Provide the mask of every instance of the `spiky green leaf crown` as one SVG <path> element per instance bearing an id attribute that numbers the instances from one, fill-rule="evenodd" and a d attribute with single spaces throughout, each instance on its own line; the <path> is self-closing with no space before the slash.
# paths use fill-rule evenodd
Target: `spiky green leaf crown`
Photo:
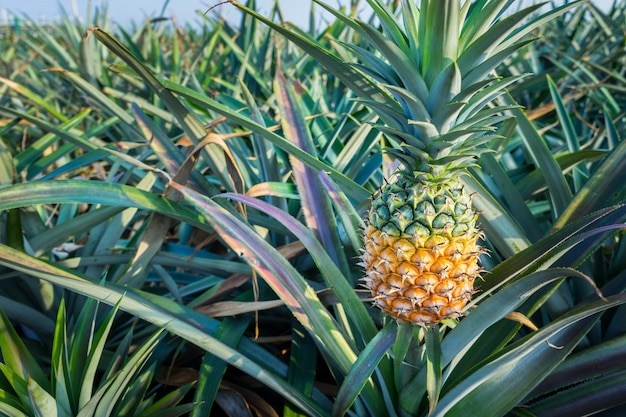
<path id="1" fill-rule="evenodd" d="M 382 131 L 394 141 L 393 152 L 412 169 L 437 177 L 442 173 L 461 170 L 474 163 L 493 127 L 501 121 L 503 108 L 492 103 L 517 77 L 500 79 L 492 75 L 493 70 L 516 51 L 531 41 L 526 35 L 542 24 L 576 7 L 586 0 L 578 0 L 553 9 L 539 17 L 528 19 L 542 4 L 534 5 L 508 15 L 503 14 L 515 2 L 511 0 L 420 0 L 396 0 L 397 10 L 392 10 L 380 0 L 366 0 L 380 23 L 376 27 L 345 15 L 320 0 L 313 0 L 369 42 L 370 47 L 345 44 L 354 53 L 357 62 L 350 62 L 321 47 L 305 36 L 275 23 L 233 0 L 235 6 L 269 25 L 305 51 L 348 87 L 380 117 Z"/>
<path id="2" fill-rule="evenodd" d="M 398 10 L 393 10 L 378 0 L 367 0 L 380 23 L 380 30 L 367 23 L 351 19 L 334 12 L 369 42 L 370 48 L 346 44 L 354 53 L 358 62 L 350 65 L 368 80 L 377 84 L 388 96 L 382 100 L 379 95 L 368 96 L 355 89 L 360 99 L 378 114 L 382 123 L 378 126 L 395 144 L 388 151 L 401 160 L 405 168 L 434 179 L 458 172 L 474 164 L 477 156 L 488 149 L 482 145 L 494 138 L 494 126 L 502 120 L 502 112 L 506 108 L 497 106 L 494 101 L 506 88 L 521 77 L 499 78 L 492 74 L 494 69 L 513 52 L 533 40 L 524 38 L 539 22 L 520 23 L 542 5 L 535 5 L 504 17 L 503 12 L 514 2 L 497 0 L 462 1 L 458 0 L 421 0 L 418 6 L 414 0 L 401 0 Z"/>

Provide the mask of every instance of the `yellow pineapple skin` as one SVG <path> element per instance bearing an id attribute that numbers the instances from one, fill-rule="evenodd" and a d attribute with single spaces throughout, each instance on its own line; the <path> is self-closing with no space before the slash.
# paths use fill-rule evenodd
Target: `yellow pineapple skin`
<path id="1" fill-rule="evenodd" d="M 476 226 L 477 214 L 471 209 L 471 196 L 467 194 L 457 180 L 445 181 L 433 184 L 417 179 L 410 174 L 403 174 L 397 182 L 385 185 L 374 198 L 364 232 L 364 248 L 361 265 L 365 268 L 364 282 L 371 292 L 374 304 L 398 322 L 422 326 L 433 325 L 445 319 L 459 317 L 472 296 L 474 281 L 480 275 L 479 258 L 484 249 L 477 243 L 483 235 Z"/>

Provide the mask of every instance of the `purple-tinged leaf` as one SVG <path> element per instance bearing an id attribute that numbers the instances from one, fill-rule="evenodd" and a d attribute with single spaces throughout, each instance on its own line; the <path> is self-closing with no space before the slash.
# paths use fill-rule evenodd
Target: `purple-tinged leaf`
<path id="1" fill-rule="evenodd" d="M 265 281 L 283 301 L 316 342 L 319 348 L 325 352 L 325 356 L 332 360 L 331 366 L 337 369 L 344 375 L 348 373 L 357 356 L 354 349 L 337 323 L 320 300 L 317 294 L 296 269 L 274 248 L 257 234 L 252 227 L 240 220 L 213 201 L 189 189 L 174 183 L 169 184 L 183 195 L 211 225 L 229 247 L 249 264 Z M 381 395 L 370 380 L 362 397 L 370 407 L 382 414 L 383 408 Z"/>
<path id="2" fill-rule="evenodd" d="M 290 156 L 290 160 L 294 178 L 301 198 L 301 205 L 306 224 L 314 233 L 324 246 L 334 263 L 340 266 L 343 271 L 349 270 L 345 256 L 336 233 L 337 228 L 333 212 L 328 199 L 315 170 L 294 157 Z M 281 122 L 284 136 L 298 147 L 312 156 L 316 157 L 316 149 L 306 122 L 304 111 L 299 103 L 301 101 L 300 96 L 305 93 L 296 91 L 296 85 L 285 78 L 280 69 L 276 75 L 274 87 L 281 115 Z"/>
<path id="3" fill-rule="evenodd" d="M 604 208 L 584 217 L 555 232 L 548 235 L 531 246 L 507 259 L 485 275 L 484 281 L 478 284 L 480 291 L 487 292 L 494 287 L 502 285 L 515 277 L 545 264 L 547 257 L 555 261 L 554 257 L 558 252 L 562 257 L 566 242 L 573 243 L 571 239 L 580 234 L 597 228 L 621 223 L 626 216 L 626 205 L 621 205 Z"/>
<path id="4" fill-rule="evenodd" d="M 299 322 L 310 332 L 315 340 L 329 352 L 341 369 L 348 370 L 356 355 L 339 329 L 337 324 L 321 302 L 315 292 L 308 284 L 296 269 L 268 243 L 261 238 L 249 225 L 241 221 L 211 200 L 185 187 L 173 183 L 169 184 L 180 192 L 186 200 L 196 208 L 201 215 L 205 217 L 224 241 L 237 255 L 245 260 L 272 288 L 285 303 Z"/>
<path id="5" fill-rule="evenodd" d="M 511 284 L 492 296 L 479 303 L 474 300 L 472 304 L 478 304 L 477 308 L 473 309 L 468 306 L 470 314 L 461 321 L 444 339 L 441 346 L 441 365 L 444 370 L 444 385 L 456 366 L 462 361 L 464 356 L 475 344 L 483 333 L 491 326 L 502 319 L 521 305 L 539 290 L 549 284 L 568 276 L 587 278 L 583 274 L 572 269 L 556 268 L 537 272 Z M 400 393 L 400 404 L 407 411 L 414 414 L 417 410 L 423 395 L 426 391 L 427 381 L 426 369 L 422 369 L 412 381 L 404 386 Z"/>
<path id="6" fill-rule="evenodd" d="M 378 333 L 363 350 L 347 375 L 335 399 L 335 403 L 333 409 L 333 416 L 345 416 L 349 409 L 363 389 L 381 361 L 394 343 L 396 337 L 397 325 L 395 322 L 390 322 L 382 329 Z M 389 413 L 393 413 L 393 410 L 388 410 Z"/>
<path id="7" fill-rule="evenodd" d="M 560 363 L 565 359 L 596 322 L 600 314 L 608 309 L 626 303 L 626 294 L 619 294 L 579 307 L 521 340 L 480 366 L 477 370 L 455 386 L 443 396 L 433 416 L 448 417 L 478 415 L 489 417 L 504 415 L 514 407 Z M 515 390 L 502 390 L 508 386 L 515 386 Z"/>
<path id="8" fill-rule="evenodd" d="M 352 285 L 332 261 L 326 252 L 325 248 L 303 224 L 288 214 L 261 200 L 242 195 L 228 193 L 220 196 L 241 202 L 262 212 L 266 213 L 277 220 L 293 233 L 306 248 L 316 264 L 328 286 L 346 310 L 348 317 L 356 327 L 356 331 L 360 334 L 365 343 L 375 336 L 377 331 L 373 321 L 364 306 L 362 301 L 357 295 Z"/>

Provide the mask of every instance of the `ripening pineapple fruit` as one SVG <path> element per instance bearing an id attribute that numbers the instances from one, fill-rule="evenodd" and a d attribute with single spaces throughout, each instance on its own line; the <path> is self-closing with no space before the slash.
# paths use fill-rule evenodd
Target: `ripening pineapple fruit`
<path id="1" fill-rule="evenodd" d="M 365 282 L 372 292 L 375 304 L 397 321 L 418 325 L 428 325 L 437 323 L 444 319 L 458 317 L 471 297 L 475 278 L 479 275 L 478 259 L 482 249 L 477 242 L 481 235 L 476 226 L 477 215 L 471 207 L 471 197 L 456 179 L 446 179 L 435 181 L 406 170 L 398 173 L 394 181 L 383 186 L 373 201 L 364 233 L 364 246 L 363 263 L 366 274 Z"/>
<path id="2" fill-rule="evenodd" d="M 529 8 L 513 14 L 504 20 L 499 19 L 509 2 L 495 0 L 475 2 L 456 0 L 405 0 L 399 3 L 399 10 L 391 10 L 379 0 L 367 0 L 375 7 L 381 30 L 363 22 L 354 27 L 373 45 L 369 50 L 359 47 L 352 47 L 360 62 L 354 69 L 372 82 L 365 88 L 355 83 L 350 86 L 378 114 L 381 121 L 379 127 L 393 145 L 387 150 L 401 165 L 373 197 L 363 236 L 364 244 L 362 262 L 365 272 L 364 283 L 370 289 L 374 304 L 398 322 L 424 326 L 433 325 L 444 319 L 459 317 L 474 293 L 474 282 L 480 274 L 479 257 L 484 252 L 479 243 L 482 234 L 477 225 L 477 214 L 472 208 L 472 197 L 459 180 L 476 162 L 478 155 L 489 150 L 487 145 L 498 137 L 494 133 L 505 109 L 493 102 L 517 77 L 500 79 L 492 72 L 505 58 L 528 41 L 519 41 L 527 32 L 524 27 L 514 32 L 515 27 L 535 9 Z"/>

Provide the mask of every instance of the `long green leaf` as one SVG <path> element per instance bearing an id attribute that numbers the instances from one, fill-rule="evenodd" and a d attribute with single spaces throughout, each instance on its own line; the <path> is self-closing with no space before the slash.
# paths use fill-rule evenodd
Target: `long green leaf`
<path id="1" fill-rule="evenodd" d="M 605 341 L 574 353 L 570 356 L 561 364 L 532 392 L 527 396 L 527 402 L 542 401 L 545 393 L 549 392 L 553 392 L 561 390 L 566 391 L 574 385 L 577 385 L 585 381 L 590 381 L 603 375 L 623 371 L 624 357 L 626 354 L 624 347 L 626 343 L 626 335 L 621 335 Z"/>
<path id="2" fill-rule="evenodd" d="M 17 171 L 21 171 L 26 168 L 27 169 L 43 156 L 44 152 L 56 143 L 58 142 L 58 136 L 53 133 L 47 133 L 33 143 L 21 152 L 15 156 L 15 168 Z M 66 122 L 60 124 L 60 129 L 69 130 L 84 122 L 88 115 L 92 113 L 92 109 L 85 109 L 71 118 Z"/>
<path id="3" fill-rule="evenodd" d="M 21 95 L 25 97 L 30 100 L 41 108 L 46 110 L 53 116 L 59 119 L 60 121 L 65 122 L 69 119 L 64 115 L 44 97 L 34 92 L 25 86 L 19 84 L 9 79 L 0 76 L 0 83 L 6 85 Z"/>
<path id="4" fill-rule="evenodd" d="M 15 322 L 21 323 L 38 332 L 42 332 L 44 334 L 51 334 L 54 332 L 55 322 L 43 312 L 32 307 L 26 305 L 21 301 L 3 296 L 0 296 L 0 305 L 2 309 L 9 318 Z"/>
<path id="5" fill-rule="evenodd" d="M 547 74 L 547 80 L 551 96 L 554 103 L 559 123 L 562 127 L 567 145 L 568 151 L 572 153 L 579 151 L 580 147 L 578 135 L 560 94 L 556 85 L 550 76 Z M 574 193 L 577 193 L 582 187 L 588 175 L 587 169 L 583 166 L 574 169 L 573 178 Z"/>
<path id="6" fill-rule="evenodd" d="M 0 350 L 4 363 L 8 368 L 14 372 L 25 381 L 31 380 L 44 390 L 50 389 L 48 378 L 43 370 L 31 352 L 27 349 L 22 340 L 15 330 L 10 321 L 3 311 L 0 309 Z"/>
<path id="7" fill-rule="evenodd" d="M 32 407 L 34 411 L 35 417 L 58 417 L 57 405 L 54 397 L 40 386 L 34 379 L 29 376 L 27 382 L 29 399 L 30 399 Z"/>
<path id="8" fill-rule="evenodd" d="M 555 222 L 552 229 L 556 230 L 562 228 L 569 223 L 588 213 L 606 206 L 623 202 L 626 194 L 626 187 L 620 176 L 615 173 L 626 172 L 626 140 L 621 140 L 617 146 L 610 152 L 595 171 L 590 178 L 574 197 L 569 205 Z M 606 115 L 605 118 L 608 126 L 614 125 Z"/>
<path id="9" fill-rule="evenodd" d="M 158 344 L 163 338 L 165 334 L 160 330 L 155 332 L 136 349 L 129 358 L 126 358 L 123 365 L 113 378 L 111 383 L 101 388 L 106 391 L 100 398 L 93 417 L 109 417 L 131 385 L 131 381 L 137 377 L 141 373 L 149 358 Z"/>
<path id="10" fill-rule="evenodd" d="M 473 201 L 474 208 L 480 213 L 480 223 L 490 240 L 501 253 L 505 256 L 510 257 L 527 248 L 530 244 L 527 236 L 512 217 L 502 206 L 482 185 L 478 180 L 470 176 L 463 176 L 462 181 L 467 187 L 469 192 L 473 192 L 478 194 Z"/>
<path id="11" fill-rule="evenodd" d="M 552 394 L 546 398 L 530 406 L 523 405 L 534 415 L 546 415 L 550 414 L 555 415 L 558 413 L 562 415 L 586 415 L 601 414 L 603 411 L 612 409 L 626 402 L 626 371 L 621 370 L 616 372 L 606 373 L 592 379 L 588 379 L 566 389 Z"/>
<path id="12" fill-rule="evenodd" d="M 207 223 L 200 219 L 190 209 L 180 204 L 177 204 L 151 193 L 129 186 L 97 181 L 60 180 L 49 182 L 29 182 L 8 187 L 0 188 L 0 209 L 4 210 L 12 208 L 41 204 L 64 203 L 77 203 L 98 204 L 115 206 L 132 207 L 160 212 L 201 227 Z"/>
<path id="13" fill-rule="evenodd" d="M 332 364 L 345 375 L 349 370 L 356 357 L 354 349 L 346 338 L 334 319 L 329 313 L 316 294 L 299 272 L 292 267 L 289 262 L 264 240 L 259 237 L 249 225 L 240 221 L 214 202 L 187 188 L 171 183 L 173 187 L 183 194 L 184 198 L 205 216 L 214 229 L 239 257 L 243 258 L 272 288 L 302 325 L 306 328 L 322 349 L 326 350 Z M 371 382 L 364 394 L 368 405 L 374 409 L 380 409 L 382 401 L 379 394 Z"/>
<path id="14" fill-rule="evenodd" d="M 433 416 L 450 417 L 482 414 L 487 417 L 503 415 L 512 408 L 570 353 L 594 323 L 598 315 L 610 308 L 626 303 L 626 294 L 621 294 L 577 308 L 560 319 L 548 325 L 516 344 L 504 353 L 483 366 L 443 396 Z M 515 386 L 515 390 L 502 390 L 507 386 Z"/>
<path id="15" fill-rule="evenodd" d="M 0 389 L 0 413 L 4 413 L 6 416 L 17 417 L 31 417 L 26 414 L 21 410 L 17 408 L 17 404 L 12 404 L 18 401 L 11 401 L 6 392 Z"/>
<path id="16" fill-rule="evenodd" d="M 454 369 L 476 342 L 485 330 L 500 320 L 527 300 L 530 296 L 543 287 L 565 276 L 581 274 L 573 270 L 567 269 L 552 269 L 544 271 L 540 271 L 514 283 L 492 296 L 486 299 L 456 326 L 442 342 L 441 347 L 441 365 L 445 370 L 444 380 Z M 400 394 L 400 403 L 407 413 L 412 414 L 416 412 L 427 388 L 427 369 L 422 369 L 412 381 L 404 386 Z"/>
<path id="17" fill-rule="evenodd" d="M 422 9 L 420 15 L 420 43 L 422 56 L 421 61 L 422 76 L 428 85 L 432 86 L 440 75 L 452 62 L 457 60 L 459 53 L 458 49 L 461 24 L 460 19 L 460 0 L 440 0 L 432 2 L 421 1 Z"/>
<path id="18" fill-rule="evenodd" d="M 318 368 L 317 351 L 316 345 L 306 331 L 298 322 L 294 320 L 294 324 L 292 329 L 291 348 L 289 359 L 289 371 L 287 380 L 305 394 L 311 392 L 314 386 Z M 283 417 L 303 417 L 302 413 L 289 404 L 286 404 L 283 413 Z"/>
<path id="19" fill-rule="evenodd" d="M 207 317 L 162 297 L 154 296 L 134 290 L 108 283 L 99 285 L 78 274 L 66 271 L 0 244 L 0 265 L 43 279 L 54 284 L 110 305 L 119 304 L 121 310 L 140 318 L 179 336 L 205 350 L 221 358 L 230 364 L 253 376 L 258 380 L 313 416 L 328 416 L 331 404 L 314 402 L 286 383 L 283 379 L 240 352 L 226 345 L 211 335 L 208 330 L 209 325 Z"/>
<path id="20" fill-rule="evenodd" d="M 227 368 L 226 363 L 219 358 L 207 352 L 204 356 L 201 366 L 194 397 L 195 402 L 200 403 L 191 412 L 190 417 L 202 417 L 210 415 L 211 408 L 213 407 L 215 398 L 222 382 L 222 378 Z M 220 325 L 216 333 L 216 338 L 232 347 L 236 347 L 249 324 L 249 319 L 231 318 L 226 318 Z"/>
<path id="21" fill-rule="evenodd" d="M 86 303 L 81 312 L 82 313 L 78 319 L 79 326 L 86 330 L 82 335 L 84 339 L 80 339 L 77 334 L 72 341 L 72 354 L 76 357 L 76 352 L 80 355 L 86 353 L 84 371 L 78 375 L 74 389 L 78 390 L 78 404 L 80 410 L 90 401 L 93 396 L 93 391 L 96 386 L 101 359 L 104 353 L 105 348 L 105 344 L 113 326 L 114 318 L 120 305 L 116 305 L 113 309 L 107 313 L 96 332 L 89 325 L 96 317 L 96 311 L 90 308 L 90 303 Z"/>
<path id="22" fill-rule="evenodd" d="M 544 140 L 538 132 L 535 127 L 522 110 L 514 108 L 508 111 L 516 118 L 518 125 L 518 130 L 521 138 L 535 165 L 541 169 L 550 193 L 550 197 L 552 204 L 553 216 L 556 218 L 563 213 L 572 200 L 572 193 L 564 177 L 562 172 Z M 510 95 L 506 94 L 503 97 L 505 104 L 510 105 L 516 104 Z"/>
<path id="23" fill-rule="evenodd" d="M 52 348 L 51 365 L 51 372 L 50 379 L 57 405 L 59 417 L 72 417 L 72 402 L 70 398 L 72 389 L 71 382 L 71 371 L 67 360 L 66 349 L 68 339 L 67 334 L 67 323 L 65 305 L 65 300 L 61 299 L 57 314 L 57 318 Z M 82 371 L 82 368 L 74 368 L 75 373 Z"/>
<path id="24" fill-rule="evenodd" d="M 174 115 L 179 122 L 181 126 L 189 136 L 194 144 L 198 144 L 206 135 L 205 129 L 195 116 L 166 88 L 154 74 L 117 39 L 106 32 L 98 28 L 93 28 L 88 32 L 93 35 L 108 48 L 127 63 L 136 72 L 161 99 L 168 108 Z M 232 189 L 234 188 L 227 174 L 228 171 L 226 167 L 224 155 L 213 147 L 208 147 L 205 151 L 208 156 L 206 159 L 213 171 L 213 174 L 219 178 L 222 185 L 226 186 Z"/>
<path id="25" fill-rule="evenodd" d="M 433 412 L 438 402 L 443 382 L 442 374 L 441 351 L 441 338 L 439 330 L 439 326 L 431 326 L 425 330 L 425 348 L 426 390 L 428 398 L 429 408 L 429 415 Z"/>
<path id="26" fill-rule="evenodd" d="M 290 155 L 302 161 L 309 166 L 319 171 L 325 171 L 350 197 L 359 202 L 369 198 L 370 193 L 361 186 L 338 171 L 336 169 L 305 152 L 284 138 L 268 129 L 268 128 L 246 117 L 215 101 L 204 95 L 190 89 L 162 79 L 163 84 L 170 90 L 214 111 L 227 117 L 231 120 L 256 133 Z"/>
<path id="27" fill-rule="evenodd" d="M 377 334 L 360 353 L 358 358 L 347 375 L 335 399 L 335 403 L 333 409 L 333 415 L 338 417 L 346 415 L 349 409 L 363 389 L 379 363 L 388 352 L 395 340 L 395 335 L 397 331 L 397 326 L 395 322 L 391 322 L 381 329 Z M 393 410 L 387 410 L 391 414 Z"/>
<path id="28" fill-rule="evenodd" d="M 342 82 L 361 97 L 368 97 L 373 100 L 395 108 L 399 105 L 389 97 L 389 96 L 373 82 L 366 78 L 352 67 L 322 48 L 316 43 L 295 32 L 292 31 L 262 16 L 252 9 L 248 8 L 236 1 L 231 2 L 243 12 L 248 13 L 272 28 L 304 50 L 312 57 L 334 74 L 341 79 Z"/>

